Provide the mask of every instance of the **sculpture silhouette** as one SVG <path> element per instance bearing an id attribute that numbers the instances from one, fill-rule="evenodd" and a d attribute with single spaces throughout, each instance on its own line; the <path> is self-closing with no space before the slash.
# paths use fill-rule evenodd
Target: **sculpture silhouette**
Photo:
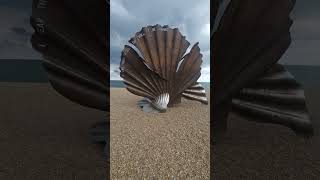
<path id="1" fill-rule="evenodd" d="M 313 134 L 313 128 L 306 107 L 304 92 L 301 86 L 295 81 L 293 76 L 281 65 L 276 63 L 285 52 L 291 43 L 290 29 L 292 22 L 290 18 L 290 13 L 294 6 L 295 1 L 289 0 L 266 0 L 262 1 L 248 0 L 231 0 L 221 17 L 222 1 L 214 1 L 213 6 L 213 17 L 216 23 L 212 39 L 213 87 L 213 127 L 211 131 L 216 141 L 227 129 L 227 118 L 230 113 L 236 113 L 244 116 L 249 120 L 268 123 L 275 123 L 290 127 L 298 134 L 309 136 Z"/>
<path id="2" fill-rule="evenodd" d="M 107 2 L 103 0 L 93 1 L 85 1 L 83 0 L 75 2 L 70 0 L 33 0 L 32 13 L 30 22 L 35 31 L 31 39 L 32 46 L 43 55 L 43 65 L 48 74 L 48 77 L 52 87 L 65 97 L 81 105 L 104 111 L 109 111 L 109 100 L 108 96 L 109 90 L 109 66 L 107 54 L 109 49 L 108 44 L 107 17 Z M 94 142 L 105 143 L 108 141 L 109 120 L 105 118 L 104 122 L 98 123 L 92 128 L 92 134 Z"/>

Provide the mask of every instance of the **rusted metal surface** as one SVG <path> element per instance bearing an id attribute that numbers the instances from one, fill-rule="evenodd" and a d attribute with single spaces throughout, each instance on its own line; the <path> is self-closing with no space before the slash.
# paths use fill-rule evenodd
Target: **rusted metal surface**
<path id="1" fill-rule="evenodd" d="M 291 127 L 296 132 L 302 132 L 307 135 L 312 133 L 312 126 L 307 112 L 302 88 L 297 83 L 282 66 L 276 64 L 281 57 L 285 53 L 291 42 L 290 29 L 292 22 L 289 15 L 294 6 L 294 1 L 290 0 L 265 0 L 261 1 L 249 0 L 232 0 L 229 4 L 224 13 L 217 28 L 212 37 L 213 84 L 213 123 L 212 133 L 214 134 L 222 132 L 226 130 L 227 120 L 227 116 L 220 114 L 227 114 L 234 110 L 246 113 L 248 118 L 261 122 L 267 122 L 280 124 Z M 232 110 L 226 104 L 232 104 Z M 261 88 L 257 85 L 265 83 Z"/>
<path id="2" fill-rule="evenodd" d="M 166 111 L 167 107 L 180 102 L 181 96 L 184 97 L 202 102 L 207 104 L 207 100 L 203 88 L 199 90 L 200 86 L 197 81 L 201 74 L 202 55 L 197 42 L 186 55 L 186 51 L 190 44 L 177 28 L 173 29 L 167 26 L 156 25 L 144 27 L 138 32 L 129 41 L 139 52 L 139 53 L 132 47 L 126 44 L 122 53 L 120 67 L 121 72 L 120 75 L 123 79 L 127 89 L 134 94 L 148 98 L 154 108 L 162 112 Z"/>

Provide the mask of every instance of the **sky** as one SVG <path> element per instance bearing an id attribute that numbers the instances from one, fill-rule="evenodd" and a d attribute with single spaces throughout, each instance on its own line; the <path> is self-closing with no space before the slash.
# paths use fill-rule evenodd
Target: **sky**
<path id="1" fill-rule="evenodd" d="M 201 53 L 203 54 L 202 75 L 199 81 L 209 81 L 209 75 L 210 53 L 209 49 L 210 45 L 209 39 L 210 31 L 210 19 L 209 0 L 131 0 L 110 0 L 111 7 L 110 38 L 111 42 L 110 46 L 111 58 L 110 56 L 111 79 L 119 79 L 118 70 L 121 52 L 125 43 L 138 31 L 144 26 L 158 24 L 164 25 L 166 24 L 173 27 L 178 27 L 182 33 L 192 45 L 196 42 L 200 42 Z M 279 62 L 289 65 L 315 65 L 320 66 L 320 13 L 319 9 L 320 5 L 320 0 L 298 0 L 291 16 L 294 21 L 291 30 L 292 38 L 292 42 L 288 50 L 283 56 Z M 26 60 L 33 59 L 41 59 L 41 55 L 31 48 L 30 39 L 33 30 L 29 23 L 29 17 L 31 13 L 31 6 L 32 0 L 0 0 L 0 59 L 22 59 Z"/>
<path id="2" fill-rule="evenodd" d="M 0 24 L 1 22 L 0 29 L 0 62 L 2 58 L 3 59 L 26 59 L 24 60 L 33 59 L 41 59 L 40 54 L 34 50 L 33 50 L 30 42 L 30 38 L 33 32 L 33 30 L 30 25 L 29 22 L 31 11 L 32 0 L 0 0 Z"/>
<path id="3" fill-rule="evenodd" d="M 210 0 L 140 0 L 135 1 L 129 0 L 110 0 L 110 45 L 111 79 L 121 79 L 119 76 L 119 67 L 121 52 L 125 44 L 129 44 L 128 41 L 136 32 L 140 31 L 142 27 L 158 24 L 163 25 L 168 25 L 171 27 L 177 27 L 190 43 L 190 49 L 194 43 L 199 42 L 199 46 L 203 55 L 203 61 L 202 65 L 201 76 L 198 81 L 201 82 L 210 82 Z"/>
<path id="4" fill-rule="evenodd" d="M 290 30 L 292 41 L 287 51 L 283 55 L 280 60 L 279 63 L 286 65 L 320 65 L 320 13 L 319 9 L 320 5 L 320 0 L 311 0 L 305 1 L 301 0 L 297 0 L 295 6 L 290 15 L 291 19 L 293 19 L 293 24 Z M 217 19 L 221 20 L 220 19 L 223 14 L 222 12 L 226 9 L 231 0 L 222 0 L 223 2 L 219 11 L 218 10 Z M 218 23 L 214 24 L 214 29 L 216 29 Z"/>
<path id="5" fill-rule="evenodd" d="M 293 20 L 293 24 L 291 28 L 291 32 L 292 42 L 289 48 L 283 56 L 280 62 L 283 64 L 292 65 L 315 65 L 320 66 L 320 9 L 319 11 L 320 5 L 320 0 L 297 0 L 294 8 L 292 12 L 291 17 Z"/>

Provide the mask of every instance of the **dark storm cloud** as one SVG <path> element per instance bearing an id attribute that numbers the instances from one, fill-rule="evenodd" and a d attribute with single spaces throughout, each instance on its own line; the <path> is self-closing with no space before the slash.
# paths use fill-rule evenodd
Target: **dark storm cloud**
<path id="1" fill-rule="evenodd" d="M 111 62 L 111 72 L 115 72 L 110 76 L 114 79 L 119 78 L 117 73 L 113 70 L 119 67 L 121 51 L 123 47 L 132 36 L 143 27 L 147 25 L 153 25 L 157 24 L 164 25 L 168 25 L 171 27 L 178 27 L 182 34 L 186 36 L 191 45 L 192 45 L 198 41 L 203 55 L 202 76 L 200 81 L 209 81 L 210 47 L 210 8 L 209 0 L 201 0 L 197 1 L 191 0 L 174 0 L 176 1 L 168 0 L 141 0 L 137 1 L 127 0 L 111 0 L 111 11 L 110 34 L 111 42 L 110 46 Z"/>

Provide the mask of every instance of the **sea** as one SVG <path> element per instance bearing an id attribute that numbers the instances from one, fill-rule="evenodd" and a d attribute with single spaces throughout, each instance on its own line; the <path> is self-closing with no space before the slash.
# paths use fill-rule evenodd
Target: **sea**
<path id="1" fill-rule="evenodd" d="M 48 82 L 47 74 L 42 66 L 41 60 L 32 60 L 10 59 L 0 59 L 0 82 L 40 82 L 38 83 L 44 82 L 44 83 Z M 315 66 L 293 65 L 285 65 L 285 67 L 290 73 L 294 75 L 298 82 L 300 82 L 303 86 L 308 87 L 320 86 L 320 66 Z M 110 87 L 124 87 L 123 82 L 118 80 L 110 80 Z M 208 83 L 210 82 L 199 82 L 206 88 L 210 88 L 210 84 L 213 86 L 214 82 Z"/>
<path id="2" fill-rule="evenodd" d="M 110 83 L 110 87 L 117 88 L 122 88 L 126 86 L 124 84 L 123 81 L 119 80 L 111 80 Z M 205 89 L 209 89 L 210 87 L 210 82 L 199 82 Z"/>

